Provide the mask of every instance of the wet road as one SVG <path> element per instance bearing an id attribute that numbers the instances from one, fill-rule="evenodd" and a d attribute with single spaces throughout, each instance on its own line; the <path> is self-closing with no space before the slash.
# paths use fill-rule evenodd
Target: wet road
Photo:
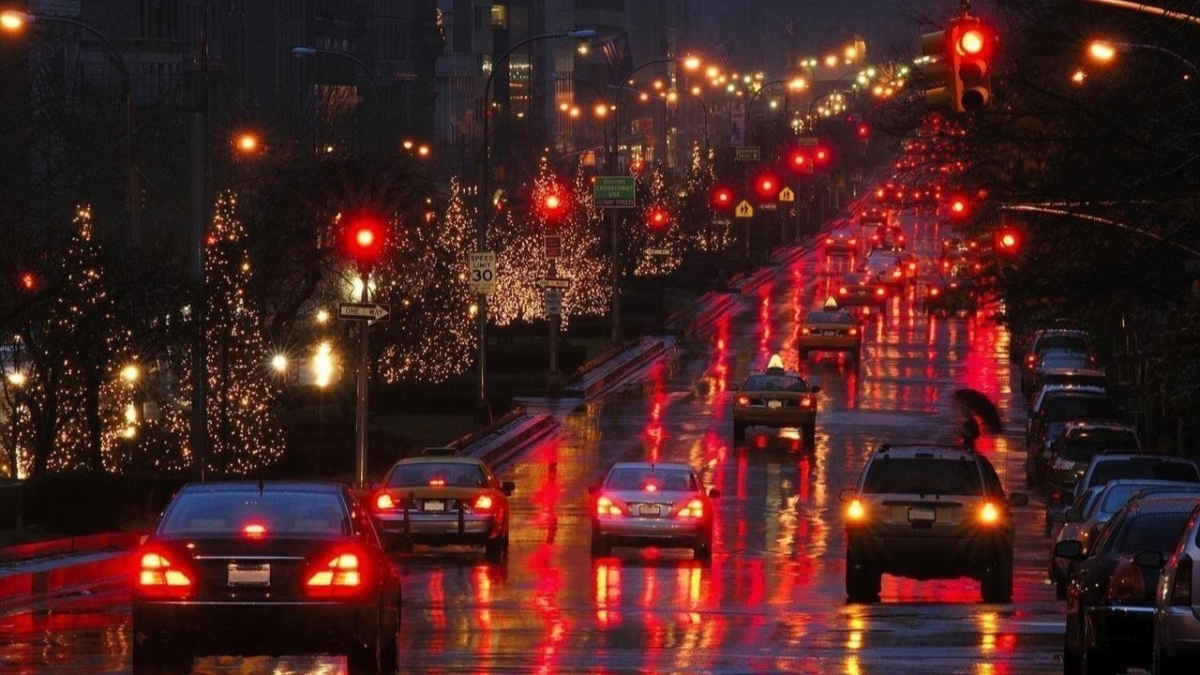
<path id="1" fill-rule="evenodd" d="M 476 550 L 420 550 L 399 560 L 404 574 L 402 673 L 660 672 L 665 673 L 966 673 L 988 675 L 1061 672 L 1062 607 L 1044 581 L 1048 541 L 1042 538 L 1039 500 L 1019 509 L 1014 602 L 984 605 L 973 580 L 913 582 L 885 576 L 879 605 L 847 605 L 844 599 L 844 541 L 838 492 L 853 484 L 867 454 L 882 441 L 954 442 L 956 421 L 949 395 L 960 386 L 993 393 L 1006 420 L 1003 435 L 980 439 L 1009 490 L 1020 489 L 1023 424 L 1017 377 L 1008 359 L 1009 335 L 986 318 L 927 319 L 914 296 L 893 299 L 884 317 L 869 316 L 861 365 L 846 356 L 815 354 L 797 365 L 793 341 L 802 314 L 830 295 L 850 261 L 811 254 L 795 263 L 695 342 L 678 345 L 670 358 L 649 368 L 643 379 L 566 417 L 561 432 L 502 473 L 516 484 L 510 557 L 505 564 L 489 565 Z M 613 557 L 590 558 L 586 490 L 615 460 L 686 461 L 701 470 L 705 482 L 719 489 L 712 563 L 701 565 L 688 551 L 615 549 Z M 115 589 L 86 597 L 59 600 L 0 618 L 0 672 L 57 673 L 128 672 L 128 596 Z M 750 429 L 745 448 L 732 445 L 731 390 L 751 368 L 761 368 L 774 352 L 822 387 L 815 448 L 801 449 L 798 430 Z M 342 673 L 341 658 L 197 659 L 195 673 Z M 938 233 L 914 225 L 906 222 L 923 264 L 931 260 Z"/>

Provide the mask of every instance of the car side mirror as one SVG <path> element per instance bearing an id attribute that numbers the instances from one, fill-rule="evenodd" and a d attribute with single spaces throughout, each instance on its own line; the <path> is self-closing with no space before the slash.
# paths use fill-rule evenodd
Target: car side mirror
<path id="1" fill-rule="evenodd" d="M 599 485 L 589 485 L 587 488 L 587 493 L 590 495 L 596 495 L 599 491 Z"/>
<path id="2" fill-rule="evenodd" d="M 853 500 L 857 495 L 857 488 L 844 488 L 839 494 L 839 500 L 843 502 L 848 502 Z"/>
<path id="3" fill-rule="evenodd" d="M 1018 492 L 1010 494 L 1008 499 L 1010 506 L 1019 507 L 1027 506 L 1029 502 L 1028 496 L 1024 493 Z"/>
<path id="4" fill-rule="evenodd" d="M 1065 540 L 1057 543 L 1054 547 L 1054 553 L 1055 557 L 1064 558 L 1069 560 L 1080 561 L 1085 559 L 1084 547 L 1081 542 L 1074 540 Z"/>
<path id="5" fill-rule="evenodd" d="M 504 494 L 510 497 L 515 489 L 515 483 L 511 481 L 504 481 L 501 485 L 501 489 Z"/>
<path id="6" fill-rule="evenodd" d="M 1161 552 L 1153 550 L 1147 550 L 1139 553 L 1134 557 L 1134 561 L 1139 567 L 1156 570 L 1160 570 L 1165 566 L 1166 558 Z"/>
<path id="7" fill-rule="evenodd" d="M 820 386 L 818 385 L 813 385 L 811 386 L 810 387 L 810 393 L 818 393 L 822 390 Z"/>
<path id="8" fill-rule="evenodd" d="M 711 498 L 720 498 L 721 494 L 720 490 L 716 488 L 711 488 L 708 492 L 708 496 Z"/>

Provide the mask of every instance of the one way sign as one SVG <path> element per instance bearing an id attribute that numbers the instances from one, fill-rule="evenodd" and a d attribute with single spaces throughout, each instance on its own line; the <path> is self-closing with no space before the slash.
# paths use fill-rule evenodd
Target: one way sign
<path id="1" fill-rule="evenodd" d="M 387 321 L 390 312 L 390 308 L 387 304 L 371 303 L 340 303 L 338 307 L 338 315 L 340 319 L 374 321 Z"/>

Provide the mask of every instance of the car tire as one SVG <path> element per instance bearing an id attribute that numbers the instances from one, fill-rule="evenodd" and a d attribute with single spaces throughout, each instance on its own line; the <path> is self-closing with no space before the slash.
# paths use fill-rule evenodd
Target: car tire
<path id="1" fill-rule="evenodd" d="M 505 540 L 503 537 L 495 537 L 487 541 L 485 545 L 485 556 L 488 561 L 493 563 L 500 562 L 504 557 L 506 551 Z"/>
<path id="2" fill-rule="evenodd" d="M 592 557 L 603 557 L 611 554 L 611 545 L 603 536 L 593 532 L 591 540 L 591 545 L 590 550 Z"/>
<path id="3" fill-rule="evenodd" d="M 713 552 L 711 534 L 701 542 L 693 548 L 694 558 L 699 561 L 706 562 L 711 562 Z"/>
<path id="4" fill-rule="evenodd" d="M 735 421 L 734 424 L 733 437 L 735 444 L 744 444 L 746 435 L 745 431 L 746 429 L 746 423 Z"/>
<path id="5" fill-rule="evenodd" d="M 865 563 L 860 563 L 854 554 L 847 549 L 846 558 L 846 573 L 845 584 L 847 597 L 850 603 L 869 603 L 878 602 L 881 585 L 881 574 L 870 567 Z"/>
<path id="6" fill-rule="evenodd" d="M 192 655 L 185 650 L 181 650 L 178 645 L 167 645 L 159 641 L 148 639 L 139 643 L 136 637 L 139 629 L 135 628 L 132 649 L 132 672 L 136 675 L 186 675 L 192 671 Z"/>
<path id="7" fill-rule="evenodd" d="M 981 594 L 983 602 L 992 603 L 1005 603 L 1011 601 L 1013 590 L 1013 553 L 1010 547 L 985 570 L 981 582 Z"/>
<path id="8" fill-rule="evenodd" d="M 397 670 L 395 646 L 397 635 L 393 634 L 389 640 L 382 625 L 382 616 L 378 616 L 377 620 L 375 634 L 368 644 L 354 647 L 346 653 L 347 669 L 350 675 L 393 675 Z M 392 662 L 390 671 L 388 669 L 389 651 L 393 654 L 390 658 Z"/>
<path id="9" fill-rule="evenodd" d="M 1116 671 L 1109 656 L 1099 650 L 1092 649 L 1089 645 L 1092 640 L 1086 621 L 1081 618 L 1081 648 L 1080 671 L 1081 675 L 1113 675 Z"/>
<path id="10" fill-rule="evenodd" d="M 813 424 L 804 425 L 801 427 L 802 435 L 802 443 L 804 447 L 812 447 L 815 443 L 815 423 Z"/>
<path id="11" fill-rule="evenodd" d="M 800 349 L 798 352 L 798 356 L 800 361 L 806 360 L 808 357 L 810 352 L 806 349 Z"/>
<path id="12" fill-rule="evenodd" d="M 1082 664 L 1079 655 L 1072 652 L 1070 646 L 1070 630 L 1069 625 L 1064 633 L 1063 644 L 1063 675 L 1081 675 Z"/>

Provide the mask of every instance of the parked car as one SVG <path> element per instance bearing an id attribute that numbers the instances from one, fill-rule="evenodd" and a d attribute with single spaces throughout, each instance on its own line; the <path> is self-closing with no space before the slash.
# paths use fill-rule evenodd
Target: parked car
<path id="1" fill-rule="evenodd" d="M 1026 485 L 1035 485 L 1045 482 L 1059 490 L 1071 490 L 1082 474 L 1092 457 L 1103 452 L 1121 451 L 1138 454 L 1142 449 L 1136 427 L 1119 422 L 1084 420 L 1071 420 L 1063 423 L 1059 432 L 1053 435 L 1048 434 L 1047 441 L 1027 449 L 1026 473 Z"/>
<path id="2" fill-rule="evenodd" d="M 711 560 L 713 537 L 713 500 L 721 495 L 717 488 L 705 489 L 702 482 L 691 466 L 682 463 L 620 462 L 613 465 L 602 482 L 588 490 L 591 496 L 591 552 L 593 556 L 608 556 L 614 546 L 650 546 L 691 548 L 696 559 Z"/>
<path id="3" fill-rule="evenodd" d="M 1022 360 L 1021 383 L 1022 394 L 1029 398 L 1033 391 L 1033 372 L 1038 360 L 1043 353 L 1051 349 L 1068 349 L 1094 355 L 1094 351 L 1090 334 L 1083 330 L 1063 328 L 1046 328 L 1037 330 L 1030 340 L 1029 347 Z"/>
<path id="4" fill-rule="evenodd" d="M 1052 489 L 1047 498 L 1046 522 L 1052 522 L 1056 514 L 1065 509 L 1064 504 L 1072 503 L 1089 488 L 1104 485 L 1113 480 L 1134 478 L 1163 480 L 1193 483 L 1200 483 L 1200 467 L 1195 460 L 1151 454 L 1112 453 L 1094 456 L 1072 492 L 1060 492 Z"/>
<path id="5" fill-rule="evenodd" d="M 1153 675 L 1183 675 L 1195 672 L 1197 664 L 1200 660 L 1200 575 L 1193 570 L 1200 557 L 1200 504 L 1192 510 L 1181 536 L 1165 561 L 1142 559 L 1153 570 L 1161 569 L 1154 592 L 1154 611 L 1152 635 L 1151 663 Z"/>
<path id="6" fill-rule="evenodd" d="M 1012 597 L 1014 528 L 1010 506 L 1022 506 L 1029 500 L 1019 492 L 1006 497 L 996 472 L 984 455 L 956 446 L 884 444 L 867 459 L 856 486 L 843 491 L 847 539 L 846 562 L 846 594 L 851 602 L 877 602 L 883 573 L 923 580 L 967 576 L 979 581 L 984 602 L 1006 602 Z"/>
<path id="7" fill-rule="evenodd" d="M 1116 513 L 1088 555 L 1080 541 L 1064 541 L 1056 545 L 1055 554 L 1078 563 L 1079 567 L 1068 585 L 1063 667 L 1064 675 L 1089 674 L 1151 667 L 1155 605 L 1154 594 L 1159 573 L 1144 563 L 1161 561 L 1164 553 L 1172 550 L 1196 505 L 1195 499 L 1175 498 L 1140 500 L 1129 503 Z"/>
<path id="8" fill-rule="evenodd" d="M 193 656 L 212 654 L 345 654 L 352 674 L 396 672 L 401 588 L 399 576 L 378 538 L 367 511 L 346 485 L 318 482 L 216 481 L 184 485 L 171 499 L 150 534 L 133 555 L 134 567 L 131 575 L 133 672 L 137 673 L 190 672 Z"/>

